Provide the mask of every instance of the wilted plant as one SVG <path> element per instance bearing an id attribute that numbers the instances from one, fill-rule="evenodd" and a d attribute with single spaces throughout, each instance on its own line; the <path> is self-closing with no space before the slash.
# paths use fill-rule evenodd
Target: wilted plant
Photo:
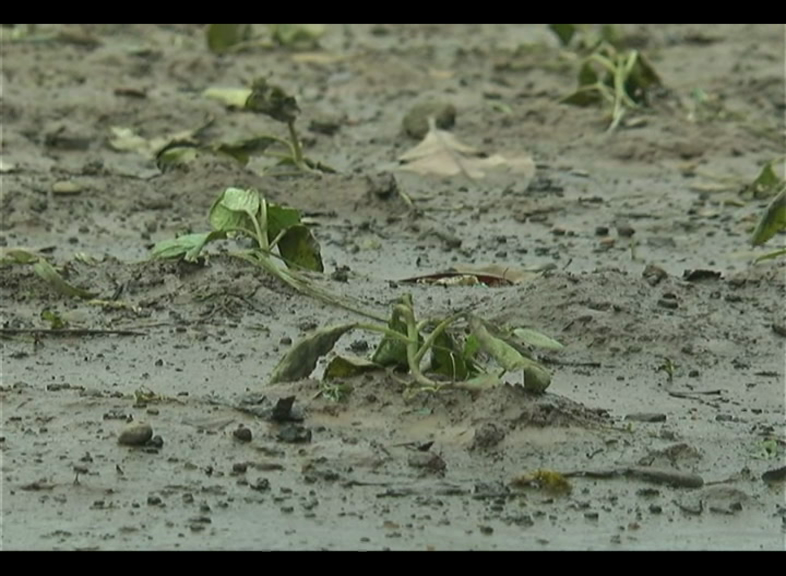
<path id="1" fill-rule="evenodd" d="M 387 325 L 352 323 L 323 329 L 300 341 L 282 358 L 271 377 L 271 383 L 293 381 L 308 377 L 315 368 L 319 358 L 330 352 L 341 337 L 352 330 L 363 330 L 382 334 L 383 338 L 369 359 L 335 356 L 325 369 L 324 380 L 331 381 L 385 368 L 409 373 L 411 381 L 407 383 L 407 392 L 411 394 L 453 388 L 480 391 L 500 384 L 502 376 L 507 372 L 522 372 L 524 389 L 536 393 L 543 393 L 550 384 L 551 375 L 532 355 L 527 346 L 555 349 L 562 348 L 561 344 L 531 329 L 499 330 L 467 310 L 445 318 L 417 320 L 411 295 L 403 295 L 394 306 Z M 485 366 L 485 359 L 494 360 L 496 368 Z"/>

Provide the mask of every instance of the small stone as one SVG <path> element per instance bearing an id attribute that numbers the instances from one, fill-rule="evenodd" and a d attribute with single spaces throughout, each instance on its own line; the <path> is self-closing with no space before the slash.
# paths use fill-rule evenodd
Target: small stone
<path id="1" fill-rule="evenodd" d="M 158 496 L 154 495 L 150 495 L 147 499 L 147 504 L 150 506 L 160 506 L 162 503 L 162 499 Z"/>
<path id="2" fill-rule="evenodd" d="M 126 427 L 120 434 L 118 438 L 118 443 L 122 445 L 131 446 L 141 446 L 147 444 L 153 436 L 152 425 L 145 423 L 137 423 Z"/>
<path id="3" fill-rule="evenodd" d="M 238 440 L 242 442 L 250 442 L 252 439 L 252 434 L 251 430 L 241 425 L 233 431 L 233 436 Z"/>
<path id="4" fill-rule="evenodd" d="M 154 435 L 147 444 L 155 448 L 159 448 L 163 447 L 164 442 L 161 436 L 159 435 Z"/>
<path id="5" fill-rule="evenodd" d="M 64 180 L 53 183 L 52 188 L 53 195 L 54 194 L 65 196 L 72 195 L 77 195 L 83 191 L 83 186 L 76 182 L 69 180 Z"/>
<path id="6" fill-rule="evenodd" d="M 599 242 L 599 250 L 608 250 L 614 247 L 616 240 L 612 237 L 603 237 Z"/>
<path id="7" fill-rule="evenodd" d="M 669 309 L 678 309 L 679 305 L 678 301 L 674 299 L 660 298 L 657 303 L 661 307 Z"/>
<path id="8" fill-rule="evenodd" d="M 247 463 L 243 462 L 239 462 L 241 463 L 234 463 L 232 467 L 232 473 L 235 474 L 244 474 L 247 470 Z"/>
<path id="9" fill-rule="evenodd" d="M 609 232 L 609 228 L 606 226 L 597 226 L 595 229 L 595 235 L 603 237 L 608 236 Z"/>
<path id="10" fill-rule="evenodd" d="M 413 138 L 420 139 L 424 138 L 429 130 L 429 125 L 428 121 L 429 117 L 434 117 L 436 128 L 444 130 L 448 130 L 454 126 L 456 115 L 456 109 L 452 104 L 438 101 L 428 101 L 414 106 L 407 114 L 403 120 L 402 125 L 406 134 Z"/>
<path id="11" fill-rule="evenodd" d="M 382 200 L 389 199 L 398 193 L 398 184 L 394 174 L 390 172 L 382 172 L 374 175 L 368 175 L 366 178 L 367 189 L 368 193 Z"/>
<path id="12" fill-rule="evenodd" d="M 488 422 L 481 425 L 476 429 L 471 447 L 471 448 L 483 450 L 492 448 L 499 444 L 506 436 L 505 430 L 492 422 Z"/>
<path id="13" fill-rule="evenodd" d="M 635 233 L 634 228 L 628 224 L 618 224 L 616 227 L 618 235 L 624 238 L 628 238 L 632 237 Z"/>

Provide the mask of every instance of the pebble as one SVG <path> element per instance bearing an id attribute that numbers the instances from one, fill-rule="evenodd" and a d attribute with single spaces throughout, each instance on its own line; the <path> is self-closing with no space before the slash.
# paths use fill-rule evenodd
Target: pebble
<path id="1" fill-rule="evenodd" d="M 153 436 L 152 425 L 145 423 L 138 423 L 126 427 L 120 434 L 118 438 L 118 443 L 122 445 L 133 446 L 141 446 L 146 444 Z"/>
<path id="2" fill-rule="evenodd" d="M 242 442 L 250 442 L 252 439 L 252 435 L 251 430 L 241 425 L 241 426 L 233 431 L 233 436 L 238 440 Z"/>
<path id="3" fill-rule="evenodd" d="M 646 422 L 665 422 L 667 418 L 666 414 L 660 413 L 632 413 L 625 416 L 625 420 L 633 421 Z"/>
<path id="4" fill-rule="evenodd" d="M 83 191 L 83 186 L 76 182 L 69 180 L 63 180 L 53 183 L 52 188 L 52 192 L 55 194 L 64 196 L 73 195 L 77 195 Z"/>

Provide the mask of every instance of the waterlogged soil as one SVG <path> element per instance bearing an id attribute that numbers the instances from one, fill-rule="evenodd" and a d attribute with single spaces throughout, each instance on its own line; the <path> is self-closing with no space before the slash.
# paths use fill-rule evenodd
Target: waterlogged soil
<path id="1" fill-rule="evenodd" d="M 569 107 L 557 101 L 574 90 L 577 64 L 542 25 L 329 25 L 318 50 L 263 49 L 220 56 L 208 51 L 201 25 L 40 26 L 31 38 L 11 42 L 11 29 L 3 29 L 2 245 L 39 250 L 69 281 L 104 302 L 62 296 L 23 263 L 5 267 L 0 278 L 2 357 L 0 456 L 2 493 L 0 543 L 4 549 L 782 549 L 786 538 L 784 402 L 785 277 L 782 259 L 753 265 L 749 237 L 766 200 L 744 201 L 739 190 L 784 149 L 784 28 L 779 25 L 710 25 L 622 26 L 631 43 L 646 53 L 664 82 L 647 111 L 630 115 L 610 134 L 604 109 Z M 255 187 L 269 200 L 301 209 L 321 246 L 326 271 L 312 282 L 386 318 L 395 299 L 410 292 L 420 316 L 442 316 L 471 307 L 488 321 L 535 328 L 565 344 L 563 350 L 539 354 L 554 377 L 545 395 L 528 394 L 513 373 L 502 386 L 478 393 L 456 390 L 408 397 L 406 374 L 370 373 L 326 389 L 319 380 L 328 355 L 308 380 L 268 385 L 273 368 L 294 342 L 320 327 L 361 320 L 356 314 L 305 295 L 228 254 L 232 243 L 215 245 L 199 263 L 150 260 L 151 246 L 185 231 L 205 231 L 210 205 L 226 186 Z M 302 112 L 297 122 L 307 155 L 338 170 L 336 174 L 272 177 L 256 163 L 201 155 L 185 167 L 162 172 L 149 156 L 111 144 L 122 127 L 148 140 L 209 125 L 199 136 L 215 143 L 287 130 L 266 117 L 231 110 L 201 95 L 209 87 L 242 87 L 263 75 L 297 95 Z M 402 119 L 414 105 L 433 98 L 456 106 L 455 138 L 490 154 L 533 157 L 534 175 L 492 170 L 482 178 L 438 177 L 397 170 L 397 157 L 418 143 L 402 131 Z M 537 270 L 506 286 L 411 284 L 401 280 L 461 265 Z M 373 351 L 379 336 L 356 331 L 341 338 L 334 353 Z M 67 322 L 67 331 L 52 330 L 45 309 Z"/>

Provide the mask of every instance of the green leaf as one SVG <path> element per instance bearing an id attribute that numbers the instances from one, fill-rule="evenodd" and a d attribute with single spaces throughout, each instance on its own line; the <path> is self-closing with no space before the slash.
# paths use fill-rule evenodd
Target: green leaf
<path id="1" fill-rule="evenodd" d="M 247 101 L 252 92 L 250 88 L 235 88 L 211 87 L 202 92 L 203 97 L 219 101 L 230 108 L 240 109 L 244 109 Z"/>
<path id="2" fill-rule="evenodd" d="M 163 172 L 165 172 L 175 167 L 185 165 L 191 162 L 197 157 L 199 150 L 197 146 L 190 143 L 186 144 L 175 142 L 171 142 L 158 152 L 155 159 L 157 168 Z"/>
<path id="3" fill-rule="evenodd" d="M 77 297 L 87 299 L 95 298 L 97 294 L 71 285 L 62 278 L 55 268 L 50 265 L 46 260 L 40 259 L 34 264 L 34 270 L 37 275 L 52 286 L 55 290 L 64 295 L 72 297 Z"/>
<path id="4" fill-rule="evenodd" d="M 766 164 L 751 184 L 745 187 L 739 194 L 750 197 L 754 199 L 766 198 L 778 193 L 780 186 L 783 182 L 776 173 L 774 167 L 775 161 Z"/>
<path id="5" fill-rule="evenodd" d="M 300 212 L 296 209 L 289 207 L 276 204 L 268 204 L 267 211 L 267 225 L 268 241 L 272 243 L 275 238 L 284 230 L 301 223 L 301 219 Z"/>
<path id="6" fill-rule="evenodd" d="M 222 239 L 226 237 L 226 233 L 222 231 L 213 231 L 208 233 L 199 233 L 183 235 L 173 239 L 164 240 L 156 244 L 152 251 L 152 257 L 156 259 L 172 259 L 182 257 L 188 262 L 192 262 L 196 261 L 201 251 L 206 244 L 217 239 Z"/>
<path id="7" fill-rule="evenodd" d="M 254 221 L 247 210 L 256 206 L 256 211 L 259 211 L 260 203 L 258 191 L 251 189 L 247 190 L 229 187 L 225 190 L 212 206 L 209 217 L 211 226 L 214 230 L 226 232 L 235 231 L 243 231 L 254 239 L 256 236 Z"/>
<path id="8" fill-rule="evenodd" d="M 549 28 L 558 38 L 563 46 L 567 46 L 575 35 L 577 28 L 575 24 L 549 24 Z"/>
<path id="9" fill-rule="evenodd" d="M 224 53 L 236 45 L 246 41 L 250 38 L 251 28 L 251 24 L 209 24 L 206 33 L 208 48 L 213 52 L 219 54 Z"/>
<path id="10" fill-rule="evenodd" d="M 535 330 L 526 328 L 513 329 L 513 335 L 521 342 L 528 345 L 544 349 L 555 350 L 559 350 L 564 347 L 561 343 Z"/>
<path id="11" fill-rule="evenodd" d="M 10 248 L 0 247 L 0 264 L 27 264 L 35 262 L 41 257 L 33 252 L 35 251 L 22 248 Z"/>
<path id="12" fill-rule="evenodd" d="M 323 376 L 323 380 L 330 380 L 344 378 L 350 378 L 360 374 L 381 369 L 381 367 L 371 361 L 364 358 L 353 356 L 336 356 L 328 363 Z"/>
<path id="13" fill-rule="evenodd" d="M 311 335 L 295 344 L 276 366 L 271 377 L 270 383 L 287 382 L 296 381 L 308 377 L 315 369 L 318 359 L 331 351 L 340 337 L 357 326 L 353 323 L 332 327 L 317 331 Z"/>
<path id="14" fill-rule="evenodd" d="M 502 367 L 507 371 L 516 371 L 532 361 L 524 357 L 513 347 L 503 340 L 492 335 L 485 326 L 482 320 L 475 316 L 470 317 L 470 326 L 472 333 L 476 338 L 481 349 L 488 354 Z"/>
<path id="15" fill-rule="evenodd" d="M 323 262 L 321 258 L 320 247 L 311 230 L 302 224 L 298 224 L 287 228 L 285 232 L 278 242 L 278 248 L 281 255 L 284 259 L 288 267 L 296 266 L 309 270 L 319 272 L 324 272 Z"/>
<path id="16" fill-rule="evenodd" d="M 272 136 L 260 136 L 229 143 L 220 143 L 214 148 L 218 152 L 223 153 L 233 157 L 244 166 L 247 164 L 252 156 L 261 155 L 273 144 L 280 143 L 280 139 Z"/>
<path id="17" fill-rule="evenodd" d="M 596 104 L 602 102 L 603 98 L 596 84 L 595 85 L 580 88 L 577 91 L 570 95 L 561 99 L 561 103 L 584 107 Z"/>
<path id="18" fill-rule="evenodd" d="M 582 65 L 579 72 L 578 78 L 580 87 L 585 86 L 592 86 L 598 83 L 599 79 L 598 75 L 592 65 L 589 61 L 585 61 Z"/>
<path id="19" fill-rule="evenodd" d="M 408 368 L 407 349 L 407 344 L 405 340 L 398 338 L 385 335 L 380 342 L 372 356 L 372 361 L 381 366 L 393 366 L 404 369 Z M 405 338 L 407 338 L 407 326 L 402 314 L 401 314 L 394 308 L 388 323 L 388 328 L 401 334 Z"/>
<path id="20" fill-rule="evenodd" d="M 500 377 L 498 375 L 491 373 L 483 373 L 468 380 L 461 382 L 456 382 L 455 387 L 475 392 L 479 392 L 485 390 L 499 386 L 501 383 Z"/>
<path id="21" fill-rule="evenodd" d="M 785 185 L 778 195 L 774 198 L 765 211 L 757 225 L 751 241 L 754 246 L 762 245 L 779 232 L 786 229 L 786 187 Z"/>
<path id="22" fill-rule="evenodd" d="M 530 363 L 522 367 L 524 380 L 523 384 L 526 391 L 538 394 L 544 393 L 551 383 L 551 375 L 545 368 L 538 364 L 530 361 Z"/>
<path id="23" fill-rule="evenodd" d="M 469 365 L 463 353 L 459 350 L 454 338 L 448 333 L 443 331 L 437 337 L 431 350 L 431 371 L 440 374 L 444 375 L 454 381 L 459 381 L 466 380 L 470 373 L 471 369 L 471 364 Z"/>
<path id="24" fill-rule="evenodd" d="M 314 47 L 318 44 L 318 40 L 325 32 L 325 26 L 321 24 L 269 24 L 273 40 L 282 46 L 291 47 L 298 45 L 306 47 Z"/>
<path id="25" fill-rule="evenodd" d="M 296 99 L 285 92 L 281 87 L 267 83 L 266 78 L 260 78 L 253 83 L 252 92 L 245 104 L 246 109 L 264 114 L 280 122 L 289 123 L 293 123 L 300 112 Z"/>

